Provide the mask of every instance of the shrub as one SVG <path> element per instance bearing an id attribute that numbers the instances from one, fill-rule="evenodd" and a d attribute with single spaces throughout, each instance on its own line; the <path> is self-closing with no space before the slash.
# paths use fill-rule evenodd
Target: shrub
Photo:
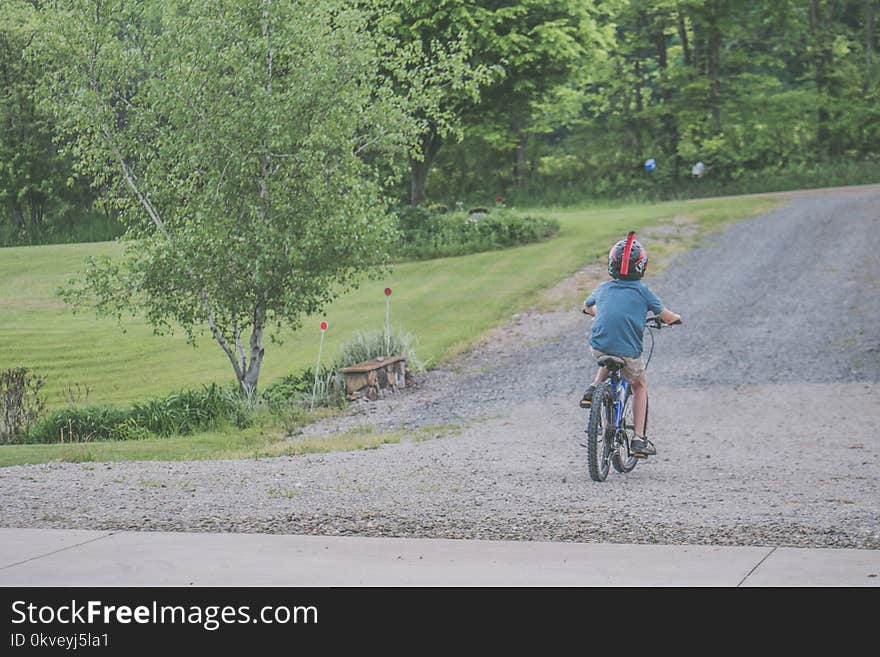
<path id="1" fill-rule="evenodd" d="M 29 433 L 27 442 L 46 443 L 69 442 L 83 442 L 93 440 L 127 439 L 132 437 L 132 427 L 128 424 L 130 416 L 129 411 L 109 406 L 93 405 L 94 406 L 74 407 L 53 411 Z"/>
<path id="2" fill-rule="evenodd" d="M 135 403 L 130 410 L 101 405 L 75 406 L 53 411 L 26 436 L 26 441 L 39 443 L 82 442 L 97 440 L 125 440 L 140 439 L 155 435 L 161 436 L 184 435 L 217 427 L 228 421 L 240 429 L 251 425 L 251 409 L 235 390 L 225 389 L 214 384 L 200 390 L 185 390 L 145 402 Z"/>
<path id="3" fill-rule="evenodd" d="M 403 259 L 423 259 L 462 255 L 483 251 L 493 250 L 541 241 L 550 238 L 559 231 L 559 223 L 553 220 L 522 215 L 503 209 L 471 208 L 471 214 L 478 210 L 484 215 L 477 219 L 472 219 L 470 214 L 458 213 L 447 214 L 433 213 L 423 207 L 409 207 L 399 210 L 399 232 L 401 237 L 396 250 L 396 257 Z"/>
<path id="4" fill-rule="evenodd" d="M 315 371 L 309 368 L 296 373 L 287 375 L 277 382 L 266 388 L 262 395 L 263 399 L 271 404 L 282 404 L 290 400 L 303 399 L 312 393 L 315 382 Z M 335 368 L 322 366 L 319 371 L 319 377 L 325 377 L 332 374 Z"/>
<path id="5" fill-rule="evenodd" d="M 165 397 L 134 404 L 131 414 L 134 424 L 160 436 L 188 435 L 198 431 L 216 427 L 227 421 L 231 422 L 240 429 L 250 425 L 250 410 L 247 404 L 236 391 L 225 389 L 213 384 L 200 390 L 186 390 L 170 394 Z"/>
<path id="6" fill-rule="evenodd" d="M 316 385 L 315 370 L 310 368 L 284 377 L 279 381 L 271 385 L 263 392 L 262 397 L 269 405 L 273 412 L 278 413 L 293 404 L 328 407 L 343 407 L 345 400 L 341 378 L 337 371 L 340 366 L 334 365 L 329 367 L 322 366 L 318 372 Z"/>
<path id="7" fill-rule="evenodd" d="M 45 401 L 40 395 L 40 391 L 46 380 L 25 368 L 13 368 L 0 371 L 0 442 L 11 442 L 27 433 L 45 411 Z"/>

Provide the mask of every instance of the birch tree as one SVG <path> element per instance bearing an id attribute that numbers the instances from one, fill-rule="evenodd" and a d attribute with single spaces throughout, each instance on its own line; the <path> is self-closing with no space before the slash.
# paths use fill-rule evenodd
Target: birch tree
<path id="1" fill-rule="evenodd" d="M 110 314 L 139 313 L 161 334 L 180 326 L 192 341 L 206 329 L 227 356 L 243 395 L 255 396 L 270 326 L 297 328 L 304 316 L 317 312 L 342 291 L 356 285 L 365 270 L 385 264 L 393 225 L 379 172 L 403 143 L 405 113 L 380 72 L 379 52 L 387 47 L 369 28 L 369 17 L 342 0 L 204 0 L 198 4 L 180 0 L 61 0 L 39 45 L 54 71 L 47 79 L 46 94 L 84 172 L 107 191 L 106 200 L 118 209 L 125 225 L 124 256 L 96 260 L 62 292 L 68 302 Z"/>

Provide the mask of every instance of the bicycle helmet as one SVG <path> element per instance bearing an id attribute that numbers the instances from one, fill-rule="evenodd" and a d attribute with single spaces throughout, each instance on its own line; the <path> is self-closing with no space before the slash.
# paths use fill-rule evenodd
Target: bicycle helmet
<path id="1" fill-rule="evenodd" d="M 609 255 L 608 272 L 612 278 L 620 280 L 638 280 L 642 278 L 646 270 L 648 262 L 648 255 L 646 249 L 635 239 L 636 233 L 630 230 L 625 239 L 619 241 L 611 248 Z"/>

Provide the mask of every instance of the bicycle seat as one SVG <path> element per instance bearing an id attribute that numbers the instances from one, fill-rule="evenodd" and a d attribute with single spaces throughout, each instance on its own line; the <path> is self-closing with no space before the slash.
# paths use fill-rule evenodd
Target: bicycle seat
<path id="1" fill-rule="evenodd" d="M 597 360 L 598 365 L 608 368 L 611 371 L 618 371 L 625 367 L 625 363 L 622 358 L 611 355 L 602 355 Z"/>

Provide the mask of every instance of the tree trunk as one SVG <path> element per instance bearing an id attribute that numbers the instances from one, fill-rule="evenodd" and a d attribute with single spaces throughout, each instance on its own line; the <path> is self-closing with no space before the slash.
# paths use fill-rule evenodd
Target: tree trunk
<path id="1" fill-rule="evenodd" d="M 527 146 L 528 136 L 525 132 L 521 121 L 519 115 L 514 114 L 511 119 L 511 130 L 515 137 L 514 166 L 514 178 L 518 186 L 522 186 L 528 176 Z"/>
<path id="2" fill-rule="evenodd" d="M 12 211 L 13 221 L 17 228 L 21 229 L 24 224 L 24 217 L 23 212 L 21 206 L 17 200 L 12 201 Z"/>
<path id="3" fill-rule="evenodd" d="M 247 399 L 252 401 L 256 398 L 258 381 L 264 352 L 263 342 L 262 338 L 263 334 L 263 330 L 262 326 L 255 326 L 251 335 L 250 342 L 250 361 L 247 368 L 243 373 L 243 377 L 240 383 L 242 392 Z"/>
<path id="4" fill-rule="evenodd" d="M 873 52 L 874 26 L 874 8 L 875 0 L 865 0 L 865 52 L 866 62 L 865 85 L 866 91 L 870 90 L 871 80 Z"/>
<path id="5" fill-rule="evenodd" d="M 719 24 L 720 19 L 717 5 L 712 6 L 707 34 L 707 72 L 710 82 L 710 98 L 713 127 L 716 134 L 721 133 L 721 91 L 720 68 L 721 34 Z"/>
<path id="6" fill-rule="evenodd" d="M 426 193 L 428 173 L 441 144 L 441 139 L 433 127 L 420 138 L 420 150 L 421 160 L 414 157 L 409 158 L 411 177 L 411 204 L 415 206 L 424 203 L 427 197 Z"/>
<path id="7" fill-rule="evenodd" d="M 689 66 L 692 64 L 692 60 L 684 14 L 680 10 L 677 15 L 677 27 L 683 53 L 683 59 L 685 66 Z"/>
<path id="8" fill-rule="evenodd" d="M 410 156 L 411 186 L 411 204 L 415 206 L 420 205 L 426 200 L 426 187 L 428 170 L 430 167 L 430 163 L 423 160 L 418 160 Z"/>
<path id="9" fill-rule="evenodd" d="M 817 149 L 820 156 L 831 155 L 833 150 L 832 139 L 830 127 L 831 116 L 827 106 L 827 100 L 830 90 L 829 78 L 833 55 L 826 31 L 823 28 L 829 17 L 823 15 L 821 0 L 811 0 L 810 9 L 810 26 L 813 45 L 813 55 L 814 75 L 817 97 Z"/>
<path id="10" fill-rule="evenodd" d="M 637 58 L 634 63 L 635 81 L 634 90 L 635 108 L 632 123 L 637 152 L 638 156 L 645 156 L 645 146 L 643 139 L 643 112 L 644 108 L 643 89 L 643 84 L 640 59 Z"/>
<path id="11" fill-rule="evenodd" d="M 32 191 L 28 191 L 28 203 L 30 215 L 30 220 L 31 226 L 35 229 L 39 227 L 42 223 L 44 213 L 43 196 Z"/>
<path id="12" fill-rule="evenodd" d="M 660 26 L 654 34 L 654 41 L 657 52 L 658 66 L 661 72 L 660 80 L 661 88 L 661 95 L 663 102 L 662 124 L 666 139 L 667 155 L 672 157 L 673 163 L 673 177 L 676 182 L 679 178 L 680 159 L 678 152 L 679 137 L 676 120 L 672 107 L 672 91 L 668 78 L 668 57 L 666 43 L 667 36 Z"/>

